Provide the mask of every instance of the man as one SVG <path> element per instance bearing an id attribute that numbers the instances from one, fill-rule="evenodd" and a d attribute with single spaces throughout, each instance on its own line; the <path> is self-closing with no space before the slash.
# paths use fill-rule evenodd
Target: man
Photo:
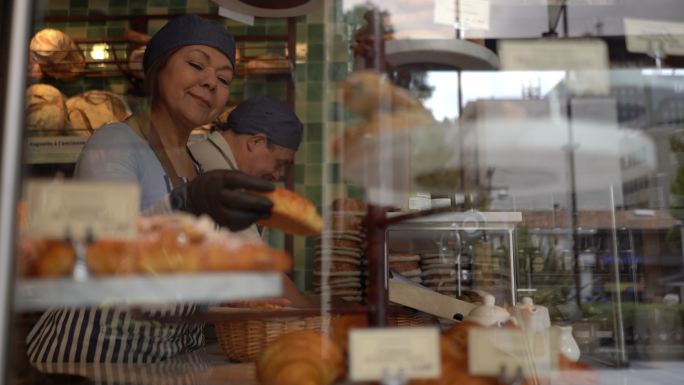
<path id="1" fill-rule="evenodd" d="M 287 104 L 270 96 L 257 96 L 242 102 L 230 114 L 226 122 L 209 134 L 206 140 L 194 143 L 188 147 L 195 160 L 201 165 L 203 172 L 214 170 L 238 170 L 248 175 L 275 182 L 283 179 L 287 167 L 293 164 L 295 154 L 301 142 L 303 134 L 303 124 Z M 285 297 L 295 306 L 310 306 L 309 302 L 303 298 L 289 279 L 285 279 Z M 239 233 L 250 239 L 261 239 L 261 235 L 255 224 Z"/>
<path id="2" fill-rule="evenodd" d="M 270 181 L 281 181 L 287 168 L 293 163 L 295 154 L 301 142 L 303 133 L 303 124 L 286 103 L 269 96 L 257 96 L 242 102 L 230 114 L 225 124 L 219 126 L 217 130 L 210 133 L 206 140 L 192 144 L 190 150 L 194 158 L 201 166 L 204 172 L 215 170 L 238 170 L 246 174 Z M 260 237 L 257 229 L 254 225 L 240 233 L 251 238 Z"/>

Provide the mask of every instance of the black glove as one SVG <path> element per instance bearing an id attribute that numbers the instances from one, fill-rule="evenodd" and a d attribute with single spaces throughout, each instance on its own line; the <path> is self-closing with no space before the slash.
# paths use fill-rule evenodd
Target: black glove
<path id="1" fill-rule="evenodd" d="M 263 192 L 273 191 L 275 187 L 271 182 L 256 178 L 237 171 L 225 170 L 214 170 L 198 176 L 191 181 L 171 191 L 171 204 L 173 209 L 189 212 L 196 215 L 207 214 L 218 224 L 233 231 L 245 229 L 258 220 L 270 217 L 273 204 L 270 200 L 264 197 L 248 193 L 244 190 Z"/>

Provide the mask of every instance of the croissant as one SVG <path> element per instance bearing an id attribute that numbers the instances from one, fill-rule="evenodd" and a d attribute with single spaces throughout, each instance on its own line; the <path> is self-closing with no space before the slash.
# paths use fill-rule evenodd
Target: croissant
<path id="1" fill-rule="evenodd" d="M 257 363 L 256 370 L 257 377 L 262 385 L 326 385 L 331 384 L 342 376 L 344 370 L 342 353 L 339 347 L 331 340 L 315 332 L 309 331 L 299 331 L 283 335 L 266 348 Z"/>

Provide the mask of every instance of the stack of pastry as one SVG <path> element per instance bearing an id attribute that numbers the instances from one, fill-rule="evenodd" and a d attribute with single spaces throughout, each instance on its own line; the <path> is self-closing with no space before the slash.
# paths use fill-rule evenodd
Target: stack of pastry
<path id="1" fill-rule="evenodd" d="M 414 282 L 421 284 L 423 283 L 421 277 L 422 273 L 420 263 L 421 260 L 420 255 L 416 254 L 391 252 L 389 255 L 388 260 L 390 270 L 401 275 L 402 276 L 409 279 Z"/>
<path id="2" fill-rule="evenodd" d="M 421 255 L 421 263 L 423 282 L 425 285 L 433 290 L 446 295 L 455 295 L 458 289 L 457 284 L 458 273 L 457 266 L 457 256 L 438 253 L 426 253 Z"/>
<path id="3" fill-rule="evenodd" d="M 317 293 L 322 292 L 324 287 L 333 295 L 351 302 L 361 302 L 363 297 L 363 289 L 362 284 L 365 267 L 363 263 L 366 238 L 363 221 L 366 209 L 365 202 L 355 199 L 344 198 L 333 201 L 330 220 L 322 234 L 316 241 L 314 265 L 315 289 Z"/>

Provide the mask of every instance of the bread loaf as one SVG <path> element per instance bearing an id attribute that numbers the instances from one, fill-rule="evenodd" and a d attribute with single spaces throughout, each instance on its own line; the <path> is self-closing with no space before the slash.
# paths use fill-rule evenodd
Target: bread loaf
<path id="1" fill-rule="evenodd" d="M 67 110 L 63 94 L 56 88 L 50 85 L 44 84 L 34 84 L 29 87 L 26 92 L 26 125 L 31 135 L 45 135 L 49 136 L 62 134 L 67 121 Z"/>
<path id="2" fill-rule="evenodd" d="M 309 331 L 298 331 L 281 336 L 263 352 L 257 364 L 256 371 L 257 377 L 262 385 L 326 385 L 331 384 L 341 377 L 344 371 L 344 360 L 340 348 L 331 340 L 315 332 Z"/>
<path id="3" fill-rule="evenodd" d="M 110 123 L 123 121 L 132 114 L 127 104 L 117 95 L 108 91 L 91 90 L 68 99 L 66 103 L 72 130 L 76 133 L 83 136 L 87 136 L 91 134 L 97 129 L 105 125 Z"/>
<path id="4" fill-rule="evenodd" d="M 65 33 L 56 29 L 46 28 L 36 33 L 30 43 L 30 50 L 35 60 L 40 66 L 43 73 L 56 79 L 64 81 L 72 80 L 78 77 L 83 71 L 85 67 L 85 58 L 73 40 Z"/>

